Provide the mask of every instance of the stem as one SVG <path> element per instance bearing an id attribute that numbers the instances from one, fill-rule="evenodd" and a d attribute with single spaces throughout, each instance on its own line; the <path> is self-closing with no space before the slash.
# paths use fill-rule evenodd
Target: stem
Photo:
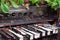
<path id="1" fill-rule="evenodd" d="M 44 4 L 44 1 L 46 0 L 41 0 L 41 4 Z"/>

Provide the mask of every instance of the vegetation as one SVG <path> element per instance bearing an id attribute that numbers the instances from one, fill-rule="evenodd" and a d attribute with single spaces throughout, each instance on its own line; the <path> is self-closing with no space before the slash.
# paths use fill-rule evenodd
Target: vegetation
<path id="1" fill-rule="evenodd" d="M 33 4 L 39 5 L 37 4 L 42 0 L 0 0 L 0 6 L 1 4 L 0 9 L 3 13 L 9 13 L 10 9 L 11 6 L 15 8 L 18 8 L 19 6 L 23 6 L 27 8 L 28 9 L 29 4 L 30 6 L 30 2 Z M 60 6 L 60 0 L 44 0 L 49 4 L 47 5 L 51 6 L 51 8 L 55 9 L 55 10 L 59 8 Z"/>
<path id="2" fill-rule="evenodd" d="M 44 0 L 49 4 L 47 5 L 52 6 L 50 7 L 56 10 L 60 7 L 60 0 Z"/>
<path id="3" fill-rule="evenodd" d="M 27 8 L 28 7 L 30 3 L 29 4 L 29 0 L 0 0 L 0 6 L 1 4 L 0 9 L 3 13 L 9 13 L 11 5 L 13 8 L 18 8 L 20 6 L 25 6 Z M 38 4 L 39 2 L 39 0 L 30 0 L 30 2 L 32 2 L 34 4 Z M 27 4 L 28 4 L 28 5 L 27 6 Z"/>

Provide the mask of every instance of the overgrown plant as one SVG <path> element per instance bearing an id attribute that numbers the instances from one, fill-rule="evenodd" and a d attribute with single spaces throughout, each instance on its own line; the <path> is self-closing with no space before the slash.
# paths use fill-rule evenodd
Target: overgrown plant
<path id="1" fill-rule="evenodd" d="M 4 13 L 9 13 L 10 9 L 11 6 L 15 8 L 19 8 L 17 7 L 25 5 L 23 6 L 25 6 L 26 5 L 26 8 L 28 6 L 30 5 L 27 5 L 26 4 L 30 4 L 29 3 L 29 1 L 33 2 L 31 3 L 35 4 L 33 3 L 38 4 L 39 2 L 39 0 L 30 0 L 28 1 L 29 0 L 0 0 L 0 10 Z"/>
<path id="2" fill-rule="evenodd" d="M 60 8 L 60 0 L 44 0 L 49 4 L 47 5 L 52 6 L 50 7 L 56 10 L 59 8 Z"/>
<path id="3" fill-rule="evenodd" d="M 30 3 L 29 2 L 29 1 L 33 2 L 31 3 L 34 4 L 39 5 L 37 4 L 41 1 L 39 0 L 29 0 L 30 1 L 27 0 L 0 0 L 0 10 L 4 13 L 9 13 L 10 9 L 11 6 L 15 8 L 18 8 L 20 6 L 25 6 L 27 9 Z M 59 8 L 60 6 L 60 0 L 44 0 L 49 4 L 47 5 L 51 6 L 51 8 L 55 9 L 55 10 Z"/>

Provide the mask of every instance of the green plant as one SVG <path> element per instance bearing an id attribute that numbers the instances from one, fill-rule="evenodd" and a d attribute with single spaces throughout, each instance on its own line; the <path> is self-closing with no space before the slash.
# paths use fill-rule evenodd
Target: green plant
<path id="1" fill-rule="evenodd" d="M 33 3 L 31 4 L 35 4 L 38 8 L 40 6 L 37 4 L 39 4 L 41 0 L 29 0 Z"/>
<path id="2" fill-rule="evenodd" d="M 5 0 L 1 0 L 1 4 L 0 9 L 3 11 L 1 12 L 8 13 L 10 8 L 9 7 L 8 2 L 5 3 Z"/>
<path id="3" fill-rule="evenodd" d="M 47 5 L 52 6 L 50 7 L 56 10 L 60 7 L 60 0 L 44 0 L 49 4 Z"/>
<path id="4" fill-rule="evenodd" d="M 0 10 L 4 13 L 6 14 L 9 13 L 10 9 L 11 6 L 15 8 L 19 8 L 18 7 L 23 5 L 24 4 L 30 4 L 28 3 L 23 2 L 25 1 L 29 1 L 27 0 L 0 0 Z M 40 0 L 28 0 L 30 1 L 34 4 L 38 5 L 36 4 L 38 4 Z"/>

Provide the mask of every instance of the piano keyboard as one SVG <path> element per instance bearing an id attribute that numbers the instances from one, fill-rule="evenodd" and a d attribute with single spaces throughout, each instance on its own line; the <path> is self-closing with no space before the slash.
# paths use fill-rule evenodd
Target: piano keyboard
<path id="1" fill-rule="evenodd" d="M 47 37 L 51 35 L 57 34 L 58 33 L 58 29 L 56 27 L 52 27 L 51 25 L 51 27 L 47 27 L 47 25 L 45 28 L 45 24 L 42 26 L 37 25 L 39 24 L 34 24 L 30 25 L 23 25 L 14 27 L 8 28 L 0 28 L 0 38 L 2 38 L 2 40 L 42 40 L 40 38 L 46 37 L 47 35 Z M 48 39 L 47 38 L 47 40 L 48 40 Z"/>
<path id="2" fill-rule="evenodd" d="M 49 29 L 51 29 L 55 32 L 52 33 L 58 33 L 58 28 L 56 27 L 51 26 L 53 25 L 47 24 L 43 24 L 43 26 Z"/>
<path id="3" fill-rule="evenodd" d="M 49 31 L 49 30 L 54 32 L 52 33 L 58 33 L 58 28 L 50 25 L 50 27 L 48 24 L 44 24 L 43 23 L 44 27 L 39 26 L 36 24 L 37 25 L 33 25 L 39 28 L 45 29 L 45 30 Z M 46 25 L 47 25 L 47 26 L 46 27 Z"/>

